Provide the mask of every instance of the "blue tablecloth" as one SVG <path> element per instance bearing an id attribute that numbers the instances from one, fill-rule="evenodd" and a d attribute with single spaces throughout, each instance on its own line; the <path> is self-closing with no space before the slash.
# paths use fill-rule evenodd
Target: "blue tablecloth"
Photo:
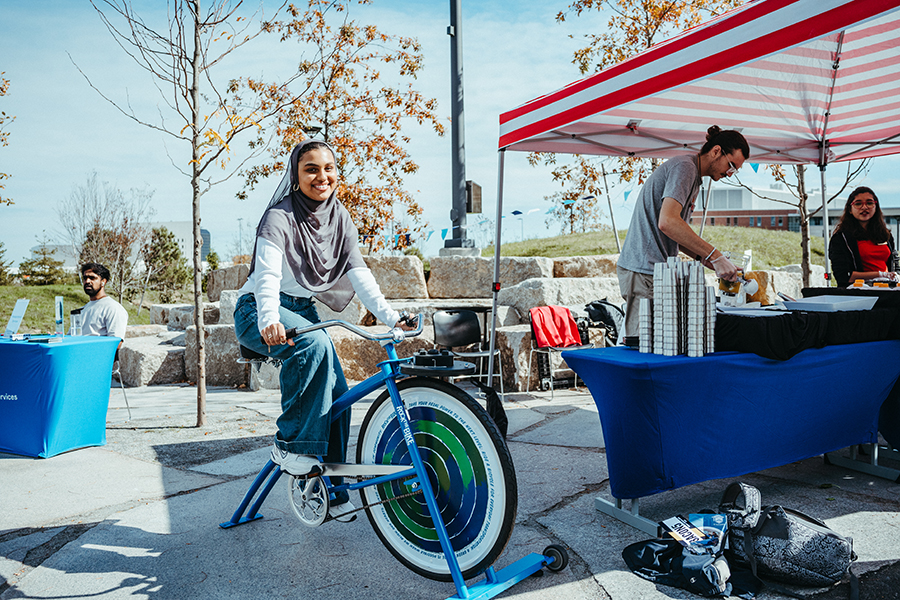
<path id="1" fill-rule="evenodd" d="M 605 442 L 612 496 L 621 499 L 632 499 L 712 479 L 734 477 L 834 451 L 855 444 L 877 442 L 879 410 L 900 376 L 900 340 L 890 340 L 804 350 L 787 361 L 777 361 L 746 353 L 722 352 L 699 358 L 657 356 L 622 347 L 562 352 L 567 364 L 587 383 L 598 409 Z"/>
<path id="2" fill-rule="evenodd" d="M 106 417 L 110 391 L 111 371 L 119 339 L 111 337 L 67 337 L 55 343 L 37 343 L 0 338 L 0 452 L 47 458 L 72 449 L 106 444 Z"/>

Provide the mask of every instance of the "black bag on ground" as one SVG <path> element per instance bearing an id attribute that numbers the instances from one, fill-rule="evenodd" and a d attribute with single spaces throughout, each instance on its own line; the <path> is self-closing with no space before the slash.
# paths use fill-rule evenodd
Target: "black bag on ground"
<path id="1" fill-rule="evenodd" d="M 852 539 L 836 533 L 821 521 L 797 511 L 779 506 L 761 506 L 759 490 L 752 486 L 738 482 L 728 486 L 723 495 L 718 511 L 728 517 L 729 562 L 733 565 L 737 560 L 748 563 L 755 575 L 795 585 L 826 586 L 840 581 L 856 558 L 852 548 Z"/>
<path id="2" fill-rule="evenodd" d="M 622 556 L 628 567 L 637 575 L 650 581 L 683 589 L 706 596 L 730 595 L 731 589 L 723 579 L 721 571 L 715 565 L 717 560 L 725 560 L 711 553 L 699 555 L 690 553 L 681 543 L 673 539 L 660 538 L 634 543 L 623 549 Z"/>
<path id="3" fill-rule="evenodd" d="M 668 537 L 647 540 L 629 545 L 622 552 L 622 556 L 629 569 L 637 575 L 652 582 L 684 589 L 707 597 L 724 596 L 736 596 L 749 600 L 754 598 L 762 588 L 758 579 L 750 574 L 749 569 L 740 566 L 736 568 L 729 566 L 721 552 L 715 553 L 694 554 L 689 551 L 676 540 Z"/>
<path id="4" fill-rule="evenodd" d="M 591 321 L 604 327 L 607 331 L 606 335 L 613 346 L 617 343 L 618 337 L 623 330 L 624 324 L 624 311 L 619 307 L 605 299 L 592 301 L 585 306 L 585 308 Z"/>

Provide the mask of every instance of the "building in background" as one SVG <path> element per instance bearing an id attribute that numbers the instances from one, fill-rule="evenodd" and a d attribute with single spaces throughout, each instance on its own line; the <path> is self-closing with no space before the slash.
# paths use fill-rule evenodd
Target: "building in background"
<path id="1" fill-rule="evenodd" d="M 885 219 L 886 225 L 893 235 L 895 240 L 900 240 L 900 208 L 896 207 L 886 207 L 882 206 L 882 213 Z M 833 231 L 843 212 L 843 207 L 847 199 L 836 199 L 832 204 L 841 208 L 829 208 L 828 212 L 829 220 L 829 229 Z M 822 237 L 823 220 L 821 216 L 814 216 L 810 218 L 810 237 Z"/>
<path id="2" fill-rule="evenodd" d="M 779 183 L 771 187 L 757 192 L 772 199 L 759 198 L 748 189 L 730 186 L 714 187 L 709 191 L 710 201 L 705 224 L 713 226 L 755 227 L 764 229 L 783 230 L 800 232 L 799 212 L 796 207 L 797 199 Z M 900 240 L 900 208 L 881 207 L 886 223 L 894 236 L 895 240 Z M 829 220 L 829 228 L 832 232 L 842 214 L 846 198 L 838 198 L 833 200 L 828 210 Z M 822 215 L 810 217 L 809 233 L 811 238 L 822 237 L 823 221 Z M 702 189 L 690 224 L 699 225 L 703 217 L 703 200 L 706 190 Z M 821 207 L 821 198 L 818 194 L 818 190 L 812 190 L 809 195 L 808 208 L 813 211 Z"/>
<path id="3" fill-rule="evenodd" d="M 799 231 L 799 216 L 795 205 L 798 200 L 779 184 L 769 188 L 757 192 L 772 199 L 759 198 L 746 188 L 725 186 L 721 187 L 712 187 L 709 193 L 709 205 L 706 218 L 706 225 L 713 226 L 755 227 L 765 229 Z M 704 188 L 698 198 L 691 222 L 698 225 L 703 217 L 703 202 L 706 192 Z"/>
<path id="4" fill-rule="evenodd" d="M 192 262 L 193 251 L 192 253 L 193 225 L 191 221 L 181 221 L 171 222 L 156 222 L 146 225 L 151 229 L 155 229 L 163 227 L 172 232 L 176 239 L 182 254 L 190 266 Z M 202 245 L 201 250 L 201 260 L 205 261 L 210 250 L 211 244 L 211 236 L 209 231 L 201 228 Z"/>

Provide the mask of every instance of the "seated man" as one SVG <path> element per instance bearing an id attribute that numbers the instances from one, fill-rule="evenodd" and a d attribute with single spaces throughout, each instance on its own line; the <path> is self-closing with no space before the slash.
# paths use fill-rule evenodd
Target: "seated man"
<path id="1" fill-rule="evenodd" d="M 117 302 L 106 294 L 104 289 L 111 276 L 109 270 L 102 265 L 95 263 L 85 263 L 81 269 L 84 290 L 91 300 L 81 309 L 82 327 L 83 335 L 113 336 L 124 340 L 127 326 L 128 316 L 127 311 Z"/>

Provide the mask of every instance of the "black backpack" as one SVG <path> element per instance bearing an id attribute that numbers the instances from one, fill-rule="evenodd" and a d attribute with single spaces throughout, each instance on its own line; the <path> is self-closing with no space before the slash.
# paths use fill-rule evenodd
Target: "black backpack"
<path id="1" fill-rule="evenodd" d="M 591 321 L 598 326 L 603 326 L 607 331 L 606 336 L 610 342 L 610 345 L 616 345 L 619 334 L 623 329 L 624 325 L 624 311 L 619 307 L 605 299 L 599 300 L 595 300 L 585 305 L 585 308 Z"/>

